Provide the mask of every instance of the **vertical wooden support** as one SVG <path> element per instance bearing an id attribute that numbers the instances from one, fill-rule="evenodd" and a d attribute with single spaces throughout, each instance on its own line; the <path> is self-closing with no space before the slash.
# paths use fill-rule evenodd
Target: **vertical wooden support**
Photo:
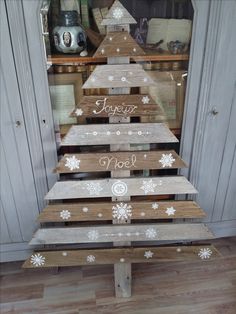
<path id="1" fill-rule="evenodd" d="M 125 262 L 114 264 L 115 293 L 117 297 L 131 297 L 131 264 Z M 110 57 L 107 61 L 108 64 L 129 64 L 131 58 L 127 57 Z M 117 145 L 113 144 L 115 145 L 110 145 L 110 151 L 126 151 L 130 150 L 130 144 L 125 144 Z M 109 88 L 109 94 L 130 94 L 130 88 Z M 109 120 L 110 123 L 129 123 L 131 118 L 120 117 L 110 117 Z M 130 177 L 130 171 L 126 170 L 121 171 L 111 171 L 111 177 Z M 115 201 L 129 201 L 131 197 L 113 197 L 112 200 Z M 120 242 L 117 246 L 130 246 L 132 242 Z M 118 219 L 113 219 L 113 224 L 119 224 Z M 130 223 L 130 220 L 128 220 L 124 223 Z"/>

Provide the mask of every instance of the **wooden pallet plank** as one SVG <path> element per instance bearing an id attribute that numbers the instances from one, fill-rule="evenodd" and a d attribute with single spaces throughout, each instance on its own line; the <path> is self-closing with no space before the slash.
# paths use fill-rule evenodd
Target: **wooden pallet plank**
<path id="1" fill-rule="evenodd" d="M 150 151 L 134 152 L 94 153 L 82 154 L 65 154 L 58 164 L 55 170 L 58 173 L 67 173 L 90 172 L 104 171 L 131 170 L 156 169 L 170 169 L 185 168 L 186 165 L 182 159 L 178 155 L 175 151 L 171 150 L 172 151 L 156 151 L 148 152 Z"/>
<path id="2" fill-rule="evenodd" d="M 63 139 L 61 145 L 64 146 L 93 145 L 98 145 L 121 144 L 132 144 L 155 143 L 174 143 L 178 142 L 178 140 L 169 129 L 165 123 L 133 123 L 131 124 L 106 124 L 101 126 L 101 124 L 79 125 L 75 125 L 71 127 L 66 135 Z"/>
<path id="3" fill-rule="evenodd" d="M 23 263 L 23 268 L 54 267 L 77 266 L 86 265 L 119 264 L 123 264 L 124 262 L 131 263 L 145 263 L 182 261 L 190 260 L 209 261 L 220 256 L 220 254 L 213 245 L 203 245 L 179 246 L 156 247 L 128 248 L 93 249 L 87 250 L 80 249 L 82 250 L 36 251 Z"/>
<path id="4" fill-rule="evenodd" d="M 109 10 L 107 14 L 101 23 L 101 25 L 106 25 L 104 26 L 111 25 L 116 25 L 131 24 L 135 24 L 137 23 L 124 6 L 117 0 L 115 0 L 115 1 Z"/>
<path id="5" fill-rule="evenodd" d="M 178 194 L 193 194 L 197 193 L 196 189 L 192 185 L 184 176 L 161 176 L 159 177 L 128 178 L 112 179 L 108 178 L 108 179 L 76 181 L 60 181 L 56 183 L 44 198 L 48 200 L 65 199 L 93 198 L 104 197 L 117 197 L 130 196 L 155 195 Z"/>
<path id="6" fill-rule="evenodd" d="M 125 64 L 120 65 L 114 64 L 110 64 L 108 65 L 98 65 L 84 84 L 82 88 L 84 89 L 99 88 L 120 88 L 141 87 L 148 86 L 156 84 L 150 76 L 143 69 L 141 65 L 137 64 Z"/>
<path id="7" fill-rule="evenodd" d="M 111 57 L 130 56 L 130 57 L 134 56 L 138 56 L 145 55 L 145 53 L 143 50 L 136 42 L 131 36 L 128 32 L 111 32 L 107 34 L 103 41 L 98 48 L 93 57 Z"/>
<path id="8" fill-rule="evenodd" d="M 204 224 L 165 224 L 152 224 L 118 225 L 105 225 L 101 226 L 79 227 L 49 228 L 39 229 L 34 235 L 29 245 L 63 244 L 84 243 L 103 243 L 110 242 L 117 243 L 127 241 L 186 241 L 206 239 L 212 239 L 213 235 Z"/>
<path id="9" fill-rule="evenodd" d="M 81 101 L 74 110 L 71 115 L 73 117 L 114 117 L 112 116 L 125 117 L 149 116 L 151 115 L 160 116 L 164 116 L 164 112 L 162 108 L 158 105 L 155 102 L 148 94 L 137 94 L 135 95 L 100 95 L 84 96 Z"/>
<path id="10" fill-rule="evenodd" d="M 64 203 L 48 205 L 40 214 L 37 220 L 42 223 L 49 222 L 61 222 L 65 221 L 69 222 L 76 221 L 93 221 L 97 220 L 100 221 L 117 219 L 123 223 L 128 219 L 134 220 L 153 219 L 185 219 L 202 218 L 206 216 L 203 210 L 193 201 L 158 201 L 126 202 L 111 202 L 89 203 Z"/>

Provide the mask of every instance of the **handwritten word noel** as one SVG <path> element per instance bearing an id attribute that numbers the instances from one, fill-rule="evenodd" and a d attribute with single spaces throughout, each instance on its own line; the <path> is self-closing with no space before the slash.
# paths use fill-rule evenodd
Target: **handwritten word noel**
<path id="1" fill-rule="evenodd" d="M 95 103 L 100 110 L 100 111 L 93 110 L 94 115 L 95 114 L 99 114 L 103 112 L 107 113 L 109 115 L 107 116 L 112 116 L 116 115 L 121 116 L 126 116 L 126 115 L 134 113 L 137 106 L 133 105 L 126 105 L 123 103 L 120 105 L 107 105 L 107 98 L 103 98 L 105 99 L 97 100 L 96 103 Z"/>
<path id="2" fill-rule="evenodd" d="M 99 164 L 104 167 L 106 167 L 106 170 L 113 168 L 116 170 L 117 169 L 127 168 L 128 169 L 132 167 L 137 167 L 135 166 L 136 160 L 136 156 L 133 154 L 130 159 L 124 160 L 126 161 L 121 161 L 117 159 L 118 158 L 112 156 L 112 157 L 105 156 L 100 158 L 99 160 Z"/>

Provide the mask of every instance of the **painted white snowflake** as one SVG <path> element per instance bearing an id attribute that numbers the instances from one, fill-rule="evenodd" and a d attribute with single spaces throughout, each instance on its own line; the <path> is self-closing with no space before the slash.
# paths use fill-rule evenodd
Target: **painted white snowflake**
<path id="1" fill-rule="evenodd" d="M 99 195 L 100 193 L 103 189 L 100 184 L 99 182 L 93 182 L 85 184 L 87 185 L 87 190 L 88 190 L 90 195 Z"/>
<path id="2" fill-rule="evenodd" d="M 86 259 L 88 263 L 91 263 L 95 262 L 96 259 L 94 255 L 88 255 Z"/>
<path id="3" fill-rule="evenodd" d="M 99 234 L 97 230 L 90 230 L 87 235 L 90 240 L 94 240 L 93 241 L 98 239 L 99 235 Z"/>
<path id="4" fill-rule="evenodd" d="M 144 256 L 146 259 L 152 258 L 154 254 L 154 253 L 149 250 L 150 251 L 145 251 Z"/>
<path id="5" fill-rule="evenodd" d="M 148 228 L 147 230 L 146 228 L 145 235 L 146 237 L 152 239 L 157 237 L 157 233 L 156 229 L 152 228 Z"/>
<path id="6" fill-rule="evenodd" d="M 158 203 L 154 202 L 156 203 L 152 203 L 152 209 L 156 210 L 156 208 L 157 210 L 159 206 Z"/>
<path id="7" fill-rule="evenodd" d="M 124 14 L 122 9 L 117 7 L 117 8 L 114 9 L 112 13 L 113 18 L 117 19 L 121 19 L 122 18 Z"/>
<path id="8" fill-rule="evenodd" d="M 175 210 L 174 207 L 168 207 L 165 212 L 168 216 L 175 215 L 176 208 Z"/>
<path id="9" fill-rule="evenodd" d="M 119 180 L 114 183 L 113 184 L 111 188 L 112 192 L 113 195 L 118 196 L 122 196 L 126 194 L 128 190 L 127 184 L 124 182 Z"/>
<path id="10" fill-rule="evenodd" d="M 155 192 L 154 190 L 157 185 L 158 184 L 155 184 L 152 180 L 151 178 L 150 180 L 146 181 L 144 179 L 143 184 L 140 188 L 144 191 L 145 194 L 147 194 L 151 192 Z"/>
<path id="11" fill-rule="evenodd" d="M 162 158 L 159 161 L 162 165 L 163 168 L 168 167 L 172 167 L 173 162 L 175 162 L 175 160 L 172 155 L 171 153 L 169 154 L 162 154 Z"/>
<path id="12" fill-rule="evenodd" d="M 45 257 L 41 255 L 39 254 L 41 253 L 34 253 L 36 254 L 32 255 L 30 260 L 31 264 L 32 264 L 37 267 L 42 266 L 45 264 Z"/>
<path id="13" fill-rule="evenodd" d="M 83 110 L 81 108 L 77 108 L 75 112 L 75 113 L 77 116 L 81 116 L 83 114 Z"/>
<path id="14" fill-rule="evenodd" d="M 209 259 L 211 257 L 212 253 L 212 251 L 208 248 L 201 248 L 198 254 L 198 256 L 202 259 Z"/>
<path id="15" fill-rule="evenodd" d="M 148 104 L 150 100 L 151 99 L 147 96 L 143 96 L 142 101 L 143 104 Z"/>
<path id="16" fill-rule="evenodd" d="M 69 168 L 71 171 L 75 169 L 79 169 L 80 167 L 80 160 L 78 159 L 74 156 L 70 157 L 66 157 L 66 161 L 65 166 Z"/>
<path id="17" fill-rule="evenodd" d="M 113 81 L 114 80 L 114 76 L 110 75 L 109 77 L 108 75 L 108 79 L 109 81 Z"/>
<path id="18" fill-rule="evenodd" d="M 71 216 L 71 215 L 70 211 L 66 210 L 62 210 L 60 213 L 60 217 L 64 220 L 68 220 Z"/>
<path id="19" fill-rule="evenodd" d="M 116 204 L 117 205 L 112 207 L 113 212 L 112 216 L 114 217 L 112 218 L 117 218 L 119 220 L 125 220 L 132 216 L 132 207 L 126 203 L 120 202 L 122 203 Z"/>

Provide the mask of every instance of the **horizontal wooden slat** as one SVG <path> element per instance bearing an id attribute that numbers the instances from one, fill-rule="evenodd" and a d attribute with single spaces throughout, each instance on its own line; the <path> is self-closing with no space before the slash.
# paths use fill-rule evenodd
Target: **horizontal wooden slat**
<path id="1" fill-rule="evenodd" d="M 126 170 L 158 169 L 183 168 L 187 166 L 174 150 L 170 151 L 157 151 L 127 152 L 97 153 L 81 154 L 66 154 L 59 162 L 55 170 L 58 173 L 66 173 L 89 172 L 103 171 Z"/>
<path id="2" fill-rule="evenodd" d="M 72 112 L 71 117 L 77 117 L 81 116 L 86 117 L 109 117 L 116 116 L 125 117 L 148 116 L 153 115 L 164 116 L 164 112 L 162 108 L 158 105 L 155 102 L 149 95 L 145 94 L 139 94 L 135 95 L 117 95 L 113 96 L 107 95 L 106 96 L 100 95 L 88 96 L 84 96 L 79 104 L 78 104 L 76 109 Z"/>
<path id="3" fill-rule="evenodd" d="M 106 57 L 135 56 L 140 56 L 145 54 L 145 53 L 142 49 L 137 43 L 131 36 L 128 32 L 109 32 L 104 39 L 93 56 L 94 57 L 99 57 L 101 56 Z"/>
<path id="4" fill-rule="evenodd" d="M 34 235 L 29 245 L 57 244 L 90 243 L 133 241 L 166 241 L 170 240 L 174 241 L 210 239 L 214 236 L 204 224 L 165 224 L 145 224 L 123 225 L 105 225 L 101 226 L 79 227 L 49 228 L 39 229 Z"/>
<path id="5" fill-rule="evenodd" d="M 61 145 L 64 146 L 92 145 L 98 145 L 121 144 L 132 144 L 155 143 L 173 143 L 178 142 L 178 140 L 169 129 L 166 124 L 162 123 L 133 123 L 131 124 L 104 124 L 76 125 L 72 126 L 66 135 L 63 139 Z"/>
<path id="6" fill-rule="evenodd" d="M 125 87 L 129 88 L 130 87 L 140 87 L 153 85 L 157 84 L 153 80 L 143 69 L 141 65 L 137 64 L 123 64 L 121 65 L 98 65 L 84 84 L 82 88 L 86 89 L 97 88 L 112 88 L 121 87 L 119 88 Z"/>
<path id="7" fill-rule="evenodd" d="M 159 176 L 161 177 L 137 178 L 101 179 L 99 180 L 70 181 L 60 181 L 55 183 L 55 184 L 46 196 L 47 200 L 60 199 L 87 198 L 110 197 L 117 196 L 115 197 L 132 196 L 176 194 L 193 194 L 197 193 L 196 189 L 192 185 L 185 177 L 181 176 Z"/>
<path id="8" fill-rule="evenodd" d="M 47 251 L 39 251 L 35 252 L 27 259 L 23 265 L 23 268 L 52 267 L 74 266 L 87 265 L 116 264 L 114 263 L 144 263 L 165 262 L 193 260 L 208 261 L 219 256 L 220 255 L 213 245 L 194 245 L 192 246 L 178 246 L 156 247 L 128 248 L 95 249 L 91 250 L 81 250 Z"/>
<path id="9" fill-rule="evenodd" d="M 48 205 L 40 214 L 38 218 L 39 222 L 43 223 L 46 222 L 81 221 L 110 220 L 117 219 L 121 222 L 125 221 L 128 219 L 162 219 L 195 218 L 200 218 L 205 217 L 204 211 L 193 201 L 152 201 L 154 202 L 146 201 L 140 202 L 121 202 L 75 203 L 72 204 L 64 203 Z"/>

